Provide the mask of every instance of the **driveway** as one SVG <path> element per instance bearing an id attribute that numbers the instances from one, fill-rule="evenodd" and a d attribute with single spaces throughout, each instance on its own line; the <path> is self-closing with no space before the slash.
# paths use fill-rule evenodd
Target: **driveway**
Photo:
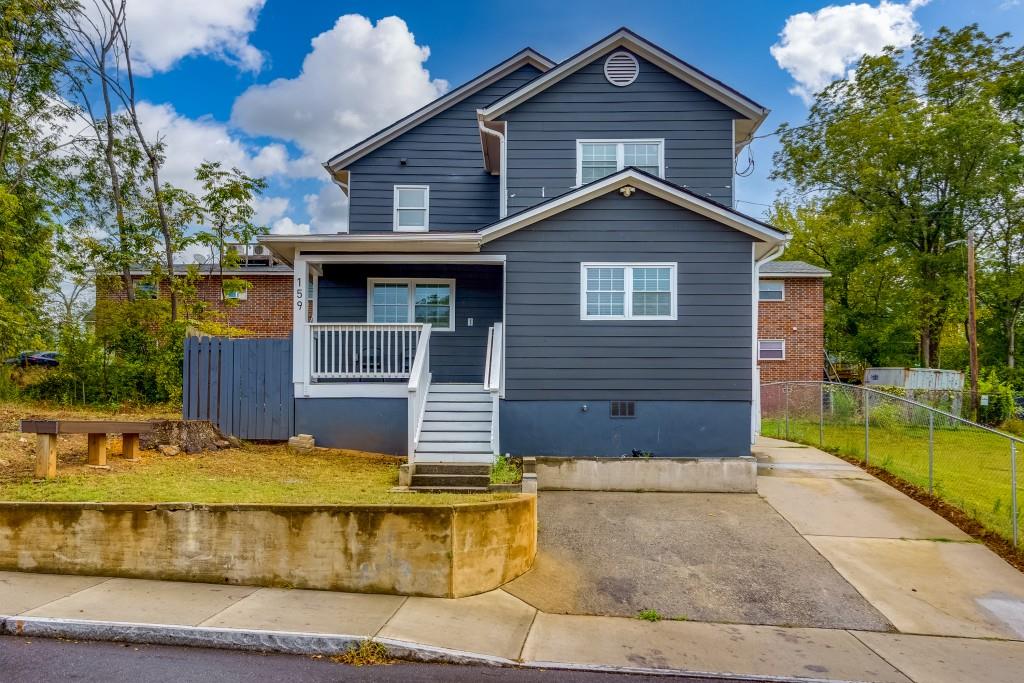
<path id="1" fill-rule="evenodd" d="M 614 493 L 610 492 L 541 492 L 539 500 L 539 552 L 534 569 L 503 588 L 541 611 L 552 613 L 634 616 L 641 610 L 655 609 L 665 618 L 722 622 L 838 628 L 883 631 L 892 627 L 763 497 L 753 494 Z"/>

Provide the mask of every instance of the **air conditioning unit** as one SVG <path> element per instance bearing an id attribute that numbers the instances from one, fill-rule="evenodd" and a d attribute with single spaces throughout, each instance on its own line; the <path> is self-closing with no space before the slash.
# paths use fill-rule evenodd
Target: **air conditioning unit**
<path id="1" fill-rule="evenodd" d="M 257 244 L 258 245 L 254 245 L 252 251 L 254 255 L 265 255 L 265 247 L 261 245 Z"/>

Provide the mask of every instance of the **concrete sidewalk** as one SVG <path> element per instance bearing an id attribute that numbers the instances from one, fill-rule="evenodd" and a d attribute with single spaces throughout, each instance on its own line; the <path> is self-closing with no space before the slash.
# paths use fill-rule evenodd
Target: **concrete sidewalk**
<path id="1" fill-rule="evenodd" d="M 501 590 L 457 600 L 120 579 L 0 572 L 0 613 L 0 632 L 11 635 L 194 645 L 312 654 L 338 653 L 369 637 L 385 645 L 397 656 L 419 660 L 554 668 L 730 674 L 784 680 L 878 681 L 908 683 L 964 681 L 984 672 L 985 681 L 1017 681 L 1024 664 L 1024 643 L 1001 640 L 956 638 L 839 630 L 666 621 L 652 623 L 629 618 L 545 614 Z"/>
<path id="2" fill-rule="evenodd" d="M 109 578 L 0 572 L 0 623 L 0 633 L 37 637 L 59 637 L 210 646 L 301 653 L 336 653 L 371 637 L 398 656 L 425 661 L 470 662 L 552 668 L 730 674 L 768 680 L 950 682 L 968 680 L 1019 681 L 1024 661 L 1024 576 L 933 513 L 853 466 L 814 449 L 764 439 L 758 446 L 760 492 L 772 507 L 902 633 L 835 628 L 803 628 L 668 620 L 651 623 L 632 618 L 545 613 L 503 590 L 455 600 Z"/>

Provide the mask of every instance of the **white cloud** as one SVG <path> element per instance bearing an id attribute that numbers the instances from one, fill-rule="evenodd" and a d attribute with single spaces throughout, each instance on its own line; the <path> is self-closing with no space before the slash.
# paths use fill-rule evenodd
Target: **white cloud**
<path id="1" fill-rule="evenodd" d="M 318 193 L 305 195 L 304 200 L 307 211 L 310 217 L 311 231 L 318 233 L 336 233 L 346 231 L 348 223 L 348 211 L 349 203 L 348 198 L 335 183 L 325 183 Z"/>
<path id="2" fill-rule="evenodd" d="M 249 36 L 254 29 L 265 0 L 139 0 L 128 0 L 127 11 L 128 34 L 132 45 L 133 65 L 142 75 L 170 70 L 180 59 L 193 55 L 210 55 L 234 65 L 244 71 L 257 72 L 263 65 L 263 54 L 249 42 Z M 87 1 L 85 7 L 93 7 Z"/>
<path id="3" fill-rule="evenodd" d="M 210 117 L 193 119 L 180 115 L 172 105 L 141 102 L 136 106 L 143 130 L 150 140 L 162 139 L 165 145 L 165 161 L 161 179 L 191 191 L 199 191 L 200 187 L 194 178 L 195 169 L 203 160 L 220 161 L 225 168 L 237 167 L 249 174 L 257 176 L 270 176 L 291 174 L 292 162 L 284 145 L 275 143 L 261 147 L 250 145 L 231 132 L 227 125 Z"/>
<path id="4" fill-rule="evenodd" d="M 290 201 L 287 197 L 271 196 L 259 197 L 254 200 L 253 205 L 255 210 L 254 221 L 257 225 L 265 226 L 274 223 L 285 215 L 290 210 Z"/>
<path id="5" fill-rule="evenodd" d="M 231 122 L 253 135 L 265 135 L 293 141 L 314 158 L 324 160 L 441 95 L 449 87 L 445 80 L 433 79 L 423 65 L 430 53 L 429 48 L 417 45 L 405 22 L 394 16 L 381 19 L 375 24 L 361 15 L 346 15 L 339 18 L 334 27 L 312 39 L 312 51 L 305 57 L 300 74 L 293 79 L 277 79 L 268 84 L 252 86 L 235 100 Z"/>
<path id="6" fill-rule="evenodd" d="M 303 223 L 295 223 L 290 217 L 283 217 L 274 223 L 271 228 L 271 234 L 310 234 L 310 225 Z"/>
<path id="7" fill-rule="evenodd" d="M 810 103 L 814 94 L 836 79 L 846 76 L 850 66 L 865 54 L 878 54 L 887 45 L 902 47 L 908 46 L 919 27 L 912 14 L 918 9 L 931 0 L 911 0 L 904 4 L 883 0 L 876 7 L 862 2 L 839 6 L 831 5 L 814 12 L 802 12 L 789 17 L 780 35 L 780 41 L 771 47 L 771 53 L 781 67 L 790 73 L 797 83 L 789 91 Z"/>

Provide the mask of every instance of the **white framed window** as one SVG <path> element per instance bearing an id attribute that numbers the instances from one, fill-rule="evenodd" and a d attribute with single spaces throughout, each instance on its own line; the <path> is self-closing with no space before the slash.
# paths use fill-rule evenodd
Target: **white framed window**
<path id="1" fill-rule="evenodd" d="M 228 300 L 243 301 L 247 300 L 248 296 L 248 291 L 247 287 L 242 289 L 234 290 L 225 290 L 225 298 Z"/>
<path id="2" fill-rule="evenodd" d="M 431 323 L 433 332 L 455 331 L 455 279 L 401 279 L 387 278 L 385 279 L 369 279 L 367 283 L 367 321 L 374 323 Z"/>
<path id="3" fill-rule="evenodd" d="M 605 140 L 595 139 L 579 139 L 577 143 L 577 187 L 612 174 L 628 166 L 632 166 L 664 178 L 664 139 Z"/>
<path id="4" fill-rule="evenodd" d="M 154 299 L 158 298 L 159 290 L 156 283 L 136 280 L 134 284 L 135 296 L 140 299 Z"/>
<path id="5" fill-rule="evenodd" d="M 764 360 L 768 361 L 775 360 L 785 360 L 785 340 L 774 340 L 758 339 L 758 360 Z"/>
<path id="6" fill-rule="evenodd" d="M 760 280 L 759 285 L 759 301 L 785 301 L 785 283 L 781 280 Z"/>
<path id="7" fill-rule="evenodd" d="M 677 320 L 677 263 L 581 263 L 581 291 L 580 314 L 582 320 Z"/>
<path id="8" fill-rule="evenodd" d="M 405 231 L 410 232 L 429 231 L 429 186 L 423 185 L 394 185 L 394 194 L 393 225 L 395 231 Z"/>

